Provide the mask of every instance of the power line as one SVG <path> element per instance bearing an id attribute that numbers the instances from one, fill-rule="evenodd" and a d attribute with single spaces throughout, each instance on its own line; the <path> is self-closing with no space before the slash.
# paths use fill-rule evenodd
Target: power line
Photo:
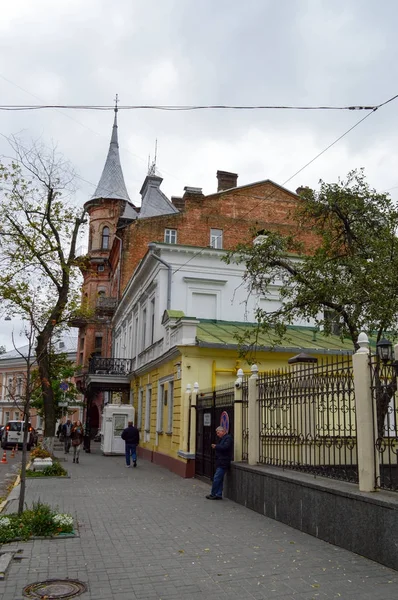
<path id="1" fill-rule="evenodd" d="M 379 108 L 377 105 L 373 110 L 358 121 L 332 142 L 315 156 L 281 184 L 282 188 L 284 186 L 295 177 L 325 153 L 347 135 L 375 112 Z M 261 205 L 262 202 L 272 197 L 277 192 L 275 190 L 268 195 L 261 198 L 257 196 L 251 196 L 251 199 L 256 199 L 261 200 L 243 215 L 246 216 Z M 174 271 L 173 270 L 173 275 L 179 271 L 199 255 L 207 249 L 203 248 L 197 252 L 189 259 Z M 382 106 L 398 98 L 398 94 L 385 102 L 381 106 Z M 231 226 L 224 229 L 223 232 L 230 230 L 233 226 Z"/>
<path id="2" fill-rule="evenodd" d="M 315 110 L 320 111 L 373 111 L 381 106 L 394 99 L 394 98 L 380 105 L 325 106 L 263 105 L 165 105 L 118 105 L 118 110 L 149 110 L 172 111 L 222 110 L 296 110 L 311 111 Z M 43 105 L 30 105 L 6 104 L 0 106 L 0 110 L 7 111 L 21 111 L 36 110 L 59 109 L 78 110 L 113 111 L 115 107 L 111 105 Z"/>

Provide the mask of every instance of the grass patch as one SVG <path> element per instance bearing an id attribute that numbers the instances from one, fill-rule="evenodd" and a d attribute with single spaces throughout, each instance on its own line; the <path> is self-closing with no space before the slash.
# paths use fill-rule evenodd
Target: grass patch
<path id="1" fill-rule="evenodd" d="M 64 477 L 68 475 L 67 471 L 63 467 L 58 461 L 54 461 L 52 465 L 47 467 L 42 471 L 34 471 L 30 470 L 30 469 L 26 471 L 26 477 L 32 478 L 33 477 Z"/>
<path id="2" fill-rule="evenodd" d="M 0 543 L 5 543 L 20 539 L 26 540 L 34 536 L 39 536 L 50 537 L 65 534 L 70 534 L 74 532 L 73 527 L 73 516 L 59 513 L 48 505 L 40 502 L 34 503 L 31 509 L 27 509 L 20 515 L 14 513 L 4 516 L 0 516 Z"/>

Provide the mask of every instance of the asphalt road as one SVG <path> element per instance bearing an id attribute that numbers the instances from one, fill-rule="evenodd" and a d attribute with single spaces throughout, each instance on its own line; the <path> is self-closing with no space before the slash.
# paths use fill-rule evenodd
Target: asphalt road
<path id="1" fill-rule="evenodd" d="M 20 466 L 21 465 L 22 451 L 18 451 L 14 458 L 11 458 L 11 449 L 6 449 L 6 455 L 7 463 L 0 462 L 0 502 L 4 499 L 7 494 L 7 489 L 15 480 L 19 472 Z M 5 450 L 1 449 L 0 456 L 0 461 L 1 461 L 4 451 Z"/>

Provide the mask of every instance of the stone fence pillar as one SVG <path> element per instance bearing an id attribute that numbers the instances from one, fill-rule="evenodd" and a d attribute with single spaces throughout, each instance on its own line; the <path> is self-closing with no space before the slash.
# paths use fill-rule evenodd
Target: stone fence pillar
<path id="1" fill-rule="evenodd" d="M 239 369 L 237 373 L 237 378 L 235 382 L 234 399 L 234 461 L 242 461 L 243 441 L 243 432 L 242 401 L 243 393 L 242 395 L 243 370 Z"/>
<path id="2" fill-rule="evenodd" d="M 375 417 L 375 408 L 372 396 L 371 387 L 371 381 L 369 365 L 369 340 L 365 333 L 361 333 L 358 338 L 358 342 L 360 346 L 359 350 L 353 355 L 353 365 L 356 409 L 357 435 L 358 466 L 359 480 L 359 490 L 365 492 L 371 492 L 375 491 L 376 478 L 379 476 L 379 466 L 375 459 L 375 447 L 377 420 Z"/>
<path id="3" fill-rule="evenodd" d="M 257 465 L 259 461 L 260 451 L 259 453 L 260 437 L 260 415 L 257 389 L 258 369 L 257 365 L 252 365 L 251 370 L 252 374 L 248 381 L 248 427 L 249 431 L 248 450 L 248 465 Z"/>

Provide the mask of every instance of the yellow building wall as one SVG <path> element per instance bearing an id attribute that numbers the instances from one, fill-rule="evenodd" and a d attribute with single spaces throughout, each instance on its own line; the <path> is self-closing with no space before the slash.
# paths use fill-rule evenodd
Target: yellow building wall
<path id="1" fill-rule="evenodd" d="M 140 376 L 135 378 L 132 382 L 131 388 L 133 392 L 134 404 L 138 419 L 138 408 L 140 389 L 143 388 L 143 399 L 141 417 L 141 422 L 136 424 L 140 430 L 140 445 L 147 450 L 154 451 L 182 460 L 177 454 L 180 444 L 181 406 L 181 378 L 178 377 L 180 370 L 177 364 L 182 359 L 174 358 Z M 169 379 L 163 382 L 164 391 L 167 395 L 167 405 L 163 400 L 161 408 L 161 432 L 157 432 L 157 412 L 160 388 L 160 384 L 165 377 Z M 150 423 L 149 440 L 145 429 L 145 419 L 147 400 L 147 385 L 152 387 L 150 414 Z M 171 398 L 169 377 L 172 381 L 173 393 L 172 427 L 168 432 L 169 409 Z"/>
<path id="2" fill-rule="evenodd" d="M 134 379 L 131 384 L 137 416 L 138 410 L 139 389 L 143 389 L 143 398 L 141 420 L 137 425 L 140 429 L 140 445 L 147 450 L 158 452 L 184 462 L 186 460 L 178 456 L 178 451 L 182 449 L 182 424 L 184 417 L 183 413 L 187 411 L 186 392 L 188 383 L 193 391 L 194 383 L 198 383 L 200 391 L 225 384 L 229 384 L 236 379 L 238 369 L 243 369 L 245 376 L 249 376 L 251 372 L 251 365 L 239 356 L 236 350 L 204 348 L 187 346 L 180 348 L 181 356 L 168 361 L 154 368 L 143 375 Z M 174 392 L 172 433 L 167 432 L 167 428 L 169 404 L 169 393 L 167 405 L 162 404 L 162 433 L 156 432 L 159 383 L 165 377 L 173 378 Z M 269 351 L 256 353 L 256 363 L 260 372 L 267 372 L 287 367 L 289 358 L 295 356 L 298 352 L 276 352 Z M 152 386 L 149 439 L 145 441 L 145 417 L 147 396 L 146 391 L 148 385 Z M 318 355 L 318 359 L 322 360 L 322 355 Z M 187 414 L 184 422 L 188 423 Z M 167 382 L 164 389 L 168 391 Z M 195 450 L 191 447 L 190 452 Z"/>

